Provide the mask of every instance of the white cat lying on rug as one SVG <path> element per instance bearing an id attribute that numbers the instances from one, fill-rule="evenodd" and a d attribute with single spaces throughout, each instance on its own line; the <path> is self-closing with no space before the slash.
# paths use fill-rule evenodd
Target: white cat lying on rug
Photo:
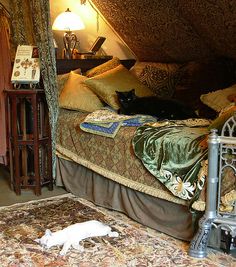
<path id="1" fill-rule="evenodd" d="M 74 224 L 56 232 L 51 232 L 48 228 L 45 232 L 45 235 L 39 239 L 35 239 L 35 241 L 44 247 L 49 248 L 53 246 L 63 246 L 62 250 L 60 251 L 60 255 L 66 255 L 67 251 L 69 250 L 71 246 L 75 249 L 77 249 L 83 253 L 84 249 L 80 244 L 80 241 L 86 238 L 100 236 L 118 237 L 120 235 L 116 232 L 113 232 L 110 227 L 98 221 L 94 220 L 91 220 L 86 222 Z"/>

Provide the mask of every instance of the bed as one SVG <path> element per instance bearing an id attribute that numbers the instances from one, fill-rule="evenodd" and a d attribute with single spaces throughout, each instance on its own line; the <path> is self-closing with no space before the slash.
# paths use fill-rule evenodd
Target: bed
<path id="1" fill-rule="evenodd" d="M 183 76 L 186 81 L 186 71 L 183 75 L 183 71 L 186 65 L 178 64 L 138 63 L 129 70 L 124 70 L 119 59 L 115 58 L 90 70 L 82 70 L 82 75 L 78 74 L 79 70 L 74 70 L 73 74 L 69 73 L 58 76 L 58 83 L 60 98 L 60 113 L 58 121 L 57 140 L 57 168 L 56 185 L 65 187 L 69 192 L 93 202 L 97 205 L 122 212 L 138 222 L 179 239 L 191 241 L 198 228 L 198 222 L 205 210 L 206 191 L 204 186 L 207 173 L 207 138 L 212 128 L 221 128 L 226 120 L 233 114 L 235 107 L 232 103 L 228 102 L 229 108 L 213 121 L 213 117 L 218 112 L 205 105 L 199 108 L 199 114 L 204 113 L 206 118 L 198 119 L 190 119 L 186 121 L 162 122 L 147 121 L 142 119 L 140 124 L 128 125 L 124 123 L 125 119 L 118 119 L 112 114 L 112 120 L 108 120 L 107 113 L 114 112 L 117 104 L 103 89 L 107 87 L 111 91 L 111 84 L 117 84 L 116 76 L 118 71 L 118 84 L 124 91 L 128 83 L 139 87 L 140 97 L 147 92 L 178 99 L 184 96 L 183 101 L 187 101 L 193 106 L 198 104 L 202 101 L 196 101 L 196 90 L 187 93 L 183 87 Z M 174 166 L 176 162 L 172 161 L 172 182 L 167 183 L 170 172 L 160 172 L 160 168 L 155 168 L 155 155 L 163 155 L 166 150 L 170 154 L 163 157 L 160 166 L 168 165 L 167 158 L 172 156 L 174 150 L 185 158 L 190 148 L 192 155 L 188 155 L 188 161 L 182 168 Z M 84 109 L 85 101 L 79 104 L 75 101 L 78 91 L 70 92 L 76 80 L 76 87 L 79 83 L 86 84 L 86 89 L 82 97 L 92 93 L 86 91 L 88 87 L 103 103 L 110 104 L 111 110 L 96 100 L 96 107 L 90 107 L 91 100 Z M 209 91 L 229 86 L 227 93 L 234 91 L 235 87 L 231 88 L 233 82 L 226 74 L 227 78 L 224 85 L 210 85 L 198 93 L 207 104 Z M 98 125 L 91 129 L 90 124 L 98 121 L 104 132 L 98 132 Z M 228 187 L 224 189 L 224 195 L 230 191 L 233 184 L 229 182 Z M 169 135 L 173 135 L 171 141 L 163 146 Z M 98 115 L 106 113 L 101 123 Z M 186 190 L 179 190 L 179 184 L 184 185 Z M 173 182 L 184 177 L 184 180 L 177 184 Z M 147 149 L 147 145 L 155 143 L 155 150 L 152 146 Z M 192 94 L 194 102 L 189 102 L 189 98 Z M 142 85 L 149 90 L 144 92 Z M 85 123 L 89 128 L 82 127 Z M 163 130 L 168 136 L 164 137 Z M 190 136 L 186 141 L 185 135 Z M 82 77 L 75 76 L 75 72 Z M 157 134 L 163 138 L 156 138 Z M 174 141 L 182 139 L 180 143 Z M 182 151 L 186 145 L 186 152 Z M 120 85 L 120 80 L 125 81 Z M 181 134 L 183 129 L 186 134 Z M 162 140 L 157 144 L 156 140 Z M 137 79 L 140 84 L 136 85 Z M 179 159 L 182 164 L 183 159 Z M 77 68 L 74 64 L 73 69 Z"/>

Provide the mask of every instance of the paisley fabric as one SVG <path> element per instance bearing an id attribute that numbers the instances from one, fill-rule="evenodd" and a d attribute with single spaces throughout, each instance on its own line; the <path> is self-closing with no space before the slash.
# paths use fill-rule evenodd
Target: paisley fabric
<path id="1" fill-rule="evenodd" d="M 180 76 L 179 76 L 178 72 L 174 72 L 167 69 L 162 69 L 155 66 L 147 65 L 143 70 L 138 78 L 144 84 L 152 90 L 155 94 L 155 95 L 159 97 L 170 98 L 172 97 L 175 91 L 175 87 L 177 83 Z"/>
<path id="2" fill-rule="evenodd" d="M 205 175 L 199 176 L 198 175 L 204 159 L 207 157 L 207 149 L 202 147 L 201 143 L 209 133 L 206 127 L 187 127 L 183 125 L 177 125 L 161 126 L 157 128 L 152 126 L 140 126 L 136 131 L 132 141 L 133 146 L 136 156 L 140 158 L 145 167 L 176 196 L 186 200 L 192 200 L 197 198 L 204 185 Z"/>
<path id="3" fill-rule="evenodd" d="M 55 53 L 52 34 L 50 17 L 49 0 L 13 0 L 11 3 L 11 11 L 13 30 L 13 40 L 16 48 L 20 44 L 34 44 L 38 46 L 41 65 L 41 75 L 45 92 L 49 110 L 49 117 L 51 129 L 52 147 L 52 156 L 53 176 L 55 176 L 55 166 L 56 162 L 55 149 L 55 142 L 56 124 L 58 116 L 58 96 L 56 76 L 56 66 Z"/>
<path id="4" fill-rule="evenodd" d="M 173 62 L 184 62 L 201 58 L 220 56 L 222 55 L 236 59 L 236 51 L 235 47 L 236 39 L 235 31 L 236 23 L 235 19 L 236 15 L 235 1 L 230 0 L 218 1 L 207 1 L 197 0 L 193 1 L 185 0 L 123 0 L 112 0 L 108 1 L 98 0 L 92 0 L 92 2 L 135 54 L 140 61 Z"/>

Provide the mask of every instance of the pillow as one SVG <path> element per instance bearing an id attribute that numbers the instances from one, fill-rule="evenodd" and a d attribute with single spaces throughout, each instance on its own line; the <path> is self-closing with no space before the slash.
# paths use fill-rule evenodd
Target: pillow
<path id="1" fill-rule="evenodd" d="M 236 103 L 236 92 L 233 94 L 228 96 L 227 99 L 231 102 L 232 102 Z"/>
<path id="2" fill-rule="evenodd" d="M 149 88 L 144 85 L 121 64 L 115 68 L 104 73 L 91 78 L 85 79 L 85 84 L 89 86 L 102 100 L 115 109 L 119 109 L 119 105 L 116 93 L 115 91 L 128 91 L 135 88 L 135 92 L 139 97 L 148 96 L 153 96 L 154 94 Z"/>
<path id="3" fill-rule="evenodd" d="M 235 94 L 236 90 L 236 84 L 232 85 L 232 86 L 225 89 L 218 90 L 210 93 L 201 95 L 200 98 L 203 103 L 218 112 L 219 112 L 225 107 L 230 104 L 230 99 L 229 101 L 228 96 Z"/>
<path id="4" fill-rule="evenodd" d="M 214 129 L 218 129 L 220 132 L 224 124 L 234 113 L 235 111 L 236 113 L 236 108 L 235 104 L 231 104 L 230 107 L 223 112 L 212 122 L 208 128 L 209 130 Z"/>
<path id="5" fill-rule="evenodd" d="M 86 72 L 86 76 L 89 77 L 93 77 L 97 75 L 101 74 L 116 67 L 121 64 L 119 59 L 116 57 L 115 57 L 110 60 L 102 64 L 91 69 Z"/>
<path id="6" fill-rule="evenodd" d="M 149 87 L 154 93 L 156 95 L 159 97 L 163 97 L 168 98 L 172 97 L 175 91 L 175 87 L 178 81 L 179 75 L 177 71 L 174 71 L 170 69 L 166 66 L 165 68 L 161 68 L 157 66 L 153 65 L 147 65 L 140 74 L 138 78 L 141 82 Z"/>
<path id="7" fill-rule="evenodd" d="M 68 73 L 57 75 L 57 80 L 58 90 L 59 96 L 65 84 L 69 77 L 70 72 Z M 74 72 L 78 74 L 81 74 L 81 70 L 80 68 L 73 71 Z"/>
<path id="8" fill-rule="evenodd" d="M 74 110 L 80 110 L 90 112 L 92 112 L 103 107 L 103 105 L 99 98 L 84 84 L 84 82 L 87 78 L 84 76 L 75 73 L 75 72 L 71 71 L 59 98 L 59 107 Z"/>
<path id="9" fill-rule="evenodd" d="M 183 64 L 172 63 L 168 63 L 150 62 L 136 62 L 132 68 L 131 67 L 130 72 L 134 75 L 139 78 L 140 75 L 143 71 L 146 66 L 150 66 L 155 67 L 159 69 L 165 70 L 172 73 L 177 71 L 182 65 Z"/>

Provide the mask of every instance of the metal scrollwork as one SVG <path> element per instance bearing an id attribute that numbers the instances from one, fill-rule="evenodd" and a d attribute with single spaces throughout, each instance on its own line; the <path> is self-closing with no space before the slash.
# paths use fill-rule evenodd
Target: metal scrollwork
<path id="1" fill-rule="evenodd" d="M 236 111 L 233 116 L 226 121 L 219 137 L 216 130 L 212 130 L 212 132 L 209 136 L 208 143 L 208 162 L 209 160 L 208 168 L 207 191 L 206 209 L 204 216 L 200 219 L 198 231 L 190 243 L 189 254 L 191 257 L 202 258 L 207 256 L 207 246 L 213 224 L 216 228 L 220 228 L 227 236 L 226 252 L 229 252 L 231 247 L 236 241 L 236 190 L 235 186 L 236 178 Z M 231 177 L 235 177 L 232 182 L 232 191 L 231 191 L 223 196 L 222 189 L 222 181 L 224 184 L 224 177 L 226 168 L 231 172 Z"/>

